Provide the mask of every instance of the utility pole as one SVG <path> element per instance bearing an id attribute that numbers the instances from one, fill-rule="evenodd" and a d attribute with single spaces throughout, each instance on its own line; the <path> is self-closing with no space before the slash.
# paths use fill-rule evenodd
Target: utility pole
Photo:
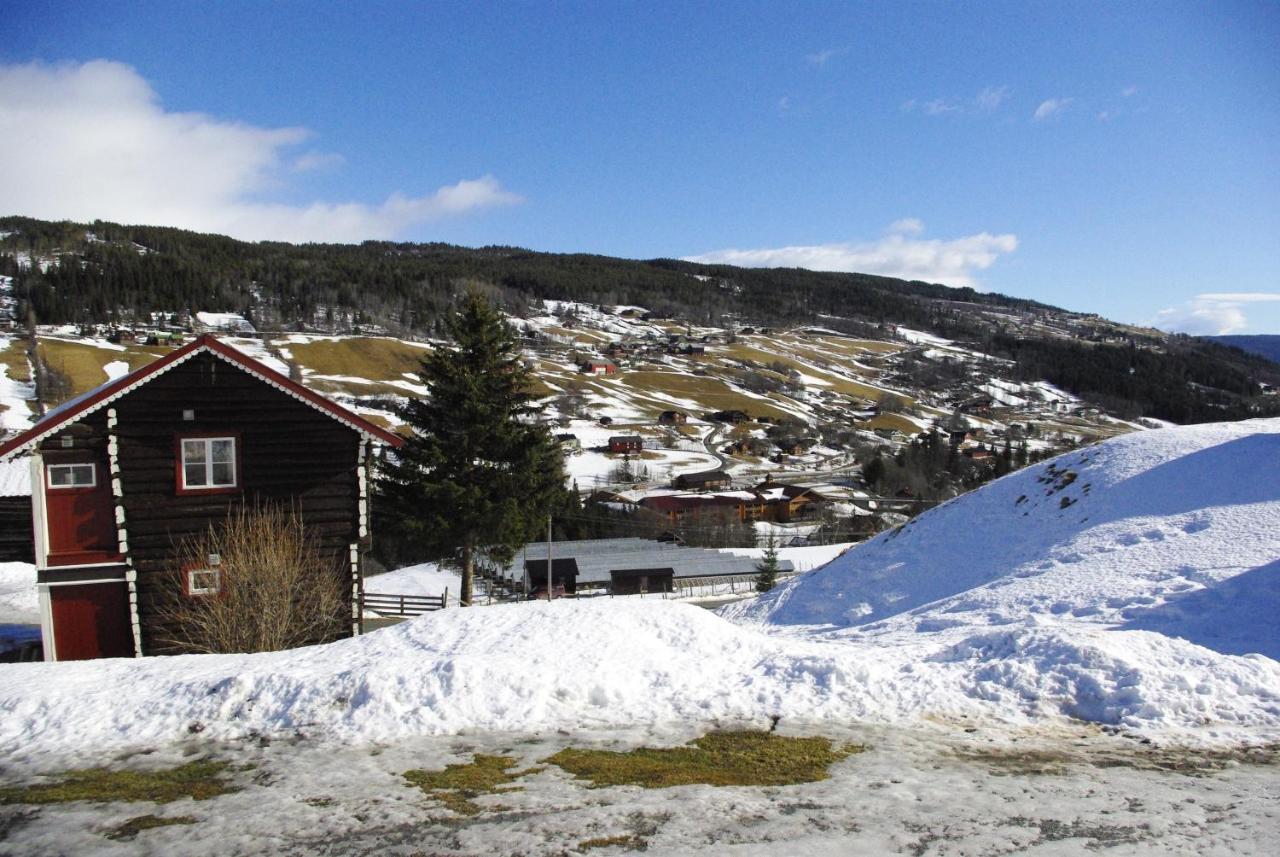
<path id="1" fill-rule="evenodd" d="M 548 600 L 549 602 L 554 598 L 553 581 L 552 542 L 552 516 L 549 514 L 547 528 L 547 570 Z"/>

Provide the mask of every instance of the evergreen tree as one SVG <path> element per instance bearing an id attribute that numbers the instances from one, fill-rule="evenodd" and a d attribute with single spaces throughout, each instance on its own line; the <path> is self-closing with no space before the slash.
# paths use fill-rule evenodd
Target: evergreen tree
<path id="1" fill-rule="evenodd" d="M 767 592 L 776 586 L 778 569 L 778 555 L 775 540 L 771 537 L 761 560 L 756 567 L 758 573 L 756 579 L 755 586 L 757 591 L 762 593 Z"/>
<path id="2" fill-rule="evenodd" d="M 545 426 L 534 421 L 539 408 L 531 403 L 529 373 L 520 361 L 516 333 L 484 298 L 470 291 L 447 323 L 453 347 L 439 347 L 424 359 L 418 376 L 429 392 L 425 398 L 411 399 L 400 412 L 414 433 L 396 454 L 379 482 L 385 511 L 397 528 L 397 534 L 419 556 L 457 562 L 462 572 L 460 600 L 465 607 L 471 603 L 474 565 L 480 555 L 496 562 L 508 562 L 515 551 L 541 531 L 550 512 L 564 502 L 563 455 Z"/>

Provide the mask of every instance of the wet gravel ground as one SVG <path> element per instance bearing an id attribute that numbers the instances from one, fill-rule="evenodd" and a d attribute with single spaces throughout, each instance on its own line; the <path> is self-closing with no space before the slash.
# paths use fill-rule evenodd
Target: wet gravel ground
<path id="1" fill-rule="evenodd" d="M 593 788 L 540 761 L 566 746 L 616 749 L 679 744 L 707 730 L 669 727 L 537 736 L 487 734 L 414 739 L 387 746 L 335 746 L 297 737 L 228 744 L 197 742 L 121 757 L 0 762 L 0 779 L 8 786 L 34 781 L 40 774 L 97 764 L 164 767 L 195 758 L 226 759 L 241 769 L 232 776 L 241 791 L 204 801 L 0 806 L 0 855 L 118 854 L 123 855 L 601 855 L 644 851 L 648 854 L 786 855 L 1216 854 L 1274 854 L 1280 838 L 1280 747 L 1208 751 L 1152 745 L 1084 726 L 1027 731 L 967 724 L 940 724 L 933 728 L 852 727 L 840 730 L 782 723 L 782 734 L 821 735 L 869 748 L 833 766 L 829 780 L 787 787 Z M 519 790 L 478 797 L 479 815 L 458 817 L 404 780 L 403 771 L 468 761 L 475 752 L 508 754 L 539 770 L 518 780 Z M 190 817 L 195 823 L 144 830 L 128 839 L 108 839 L 106 835 L 128 819 L 145 815 Z"/>

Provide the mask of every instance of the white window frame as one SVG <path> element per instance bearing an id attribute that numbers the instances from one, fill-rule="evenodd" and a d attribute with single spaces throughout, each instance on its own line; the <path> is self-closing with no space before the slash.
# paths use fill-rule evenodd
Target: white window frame
<path id="1" fill-rule="evenodd" d="M 191 568 L 186 571 L 187 579 L 187 590 L 189 596 L 215 596 L 220 594 L 222 590 L 221 571 L 216 568 L 201 567 L 203 568 Z M 213 575 L 212 585 L 197 586 L 197 575 Z"/>
<path id="2" fill-rule="evenodd" d="M 239 488 L 238 447 L 238 438 L 232 435 L 225 436 L 197 437 L 179 437 L 180 473 L 182 491 L 222 490 Z M 231 444 L 230 466 L 232 478 L 229 483 L 215 484 L 213 480 L 213 466 L 212 447 L 214 442 L 225 441 Z M 202 443 L 204 451 L 205 484 L 193 485 L 187 482 L 187 443 Z"/>
<path id="3" fill-rule="evenodd" d="M 67 463 L 56 463 L 46 465 L 48 487 L 53 490 L 88 489 L 98 487 L 96 478 L 97 468 L 93 462 L 69 462 Z M 53 477 L 54 472 L 60 470 L 69 470 L 73 475 L 78 468 L 88 468 L 90 473 L 90 479 L 89 483 L 76 482 L 73 477 L 71 482 L 67 484 L 56 484 Z"/>

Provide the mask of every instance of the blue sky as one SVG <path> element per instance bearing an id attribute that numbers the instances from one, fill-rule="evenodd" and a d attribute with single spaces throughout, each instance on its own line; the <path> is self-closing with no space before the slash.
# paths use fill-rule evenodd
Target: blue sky
<path id="1" fill-rule="evenodd" d="M 448 4 L 0 2 L 0 211 L 43 217 L 162 223 L 255 238 L 356 241 L 372 237 L 511 245 L 642 258 L 662 256 L 877 272 L 984 288 L 1129 321 L 1200 333 L 1280 331 L 1280 3 Z"/>

